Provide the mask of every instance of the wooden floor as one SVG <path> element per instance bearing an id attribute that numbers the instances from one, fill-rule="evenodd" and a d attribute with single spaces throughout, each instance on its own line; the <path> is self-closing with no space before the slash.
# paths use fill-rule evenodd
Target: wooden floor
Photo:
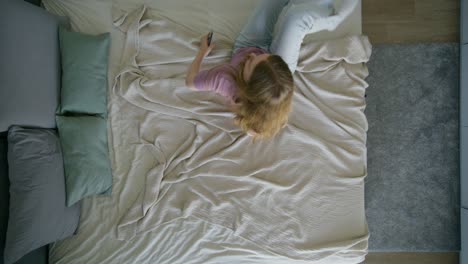
<path id="1" fill-rule="evenodd" d="M 362 20 L 363 34 L 368 35 L 372 43 L 404 43 L 427 42 L 459 42 L 459 11 L 460 5 L 459 0 L 362 0 Z"/>
<path id="2" fill-rule="evenodd" d="M 366 261 L 362 264 L 458 264 L 459 260 L 458 253 L 369 253 L 366 257 Z"/>

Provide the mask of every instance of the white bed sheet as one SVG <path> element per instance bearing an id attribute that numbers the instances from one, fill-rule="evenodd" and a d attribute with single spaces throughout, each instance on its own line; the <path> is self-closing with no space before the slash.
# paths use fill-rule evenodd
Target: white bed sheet
<path id="1" fill-rule="evenodd" d="M 117 240 L 116 226 L 123 214 L 121 210 L 134 201 L 123 201 L 113 195 L 113 198 L 97 197 L 84 200 L 82 214 L 78 236 L 56 243 L 51 247 L 50 260 L 54 263 L 311 263 L 299 260 L 295 260 L 277 254 L 235 235 L 229 230 L 209 224 L 194 217 L 182 218 L 163 225 L 130 241 Z M 50 11 L 59 15 L 70 16 L 73 30 L 94 34 L 110 31 L 112 36 L 109 84 L 113 84 L 114 77 L 122 67 L 121 57 L 124 46 L 125 34 L 112 25 L 112 16 L 137 7 L 142 3 L 119 1 L 69 1 L 45 0 L 44 5 Z M 206 28 L 219 29 L 218 40 L 228 42 L 233 40 L 249 14 L 245 12 L 241 15 L 231 11 L 237 8 L 243 10 L 246 6 L 251 11 L 256 1 L 245 0 L 220 4 L 213 4 L 214 0 L 184 1 L 165 0 L 163 1 L 145 1 L 147 6 L 162 10 L 168 19 L 177 19 L 178 23 L 185 23 L 196 32 L 203 33 Z M 360 19 L 360 10 L 356 10 L 348 20 L 353 22 L 346 23 L 336 31 L 308 37 L 305 42 L 321 39 L 329 39 L 361 32 L 360 23 L 356 24 Z M 329 257 L 312 263 L 354 263 L 363 255 L 359 250 L 355 259 L 349 258 L 349 262 L 343 262 L 342 258 Z M 118 113 L 124 119 L 131 120 L 135 114 L 142 114 L 145 110 L 134 108 L 132 113 Z M 124 191 L 123 179 L 115 178 L 114 188 Z M 136 135 L 128 135 L 127 142 L 117 142 L 110 134 L 110 140 L 117 144 L 127 144 L 135 139 Z M 136 178 L 133 186 L 142 186 L 146 183 L 140 178 Z M 113 161 L 118 160 L 117 155 L 125 156 L 129 153 L 112 153 Z M 123 103 L 110 97 L 110 105 Z M 191 16 L 187 16 L 185 12 L 181 11 L 181 5 L 186 10 L 191 10 Z M 119 168 L 113 164 L 114 169 L 128 170 L 130 168 Z M 97 223 L 96 219 L 107 219 Z M 205 9 L 201 6 L 211 6 Z"/>

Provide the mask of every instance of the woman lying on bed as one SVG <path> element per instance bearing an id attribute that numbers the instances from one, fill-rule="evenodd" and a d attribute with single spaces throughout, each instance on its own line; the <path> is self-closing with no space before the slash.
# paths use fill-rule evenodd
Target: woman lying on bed
<path id="1" fill-rule="evenodd" d="M 292 75 L 297 67 L 300 48 L 304 37 L 308 33 L 335 29 L 347 14 L 339 16 L 334 15 L 333 1 L 327 0 L 261 0 L 237 38 L 235 42 L 231 62 L 200 72 L 199 69 L 202 61 L 215 46 L 208 43 L 208 34 L 202 37 L 199 51 L 190 68 L 186 80 L 187 86 L 193 89 L 214 91 L 228 98 L 235 106 L 236 121 L 244 131 L 256 138 L 268 138 L 274 136 L 280 129 L 286 125 L 291 106 L 294 84 Z M 355 2 L 348 0 L 344 2 Z"/>

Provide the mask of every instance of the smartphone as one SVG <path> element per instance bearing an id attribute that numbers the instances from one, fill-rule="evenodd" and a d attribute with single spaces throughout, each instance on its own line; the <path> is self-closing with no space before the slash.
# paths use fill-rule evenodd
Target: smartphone
<path id="1" fill-rule="evenodd" d="M 211 32 L 209 32 L 207 39 L 207 45 L 210 46 L 212 40 L 213 32 L 212 30 Z"/>

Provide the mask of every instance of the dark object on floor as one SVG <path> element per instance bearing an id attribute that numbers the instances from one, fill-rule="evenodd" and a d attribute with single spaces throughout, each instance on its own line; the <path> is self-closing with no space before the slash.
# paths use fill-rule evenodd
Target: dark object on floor
<path id="1" fill-rule="evenodd" d="M 460 249 L 459 190 L 459 43 L 446 44 L 374 45 L 369 67 L 366 114 L 369 122 L 368 141 L 368 175 L 366 179 L 366 210 L 370 232 L 369 251 L 456 251 Z"/>

